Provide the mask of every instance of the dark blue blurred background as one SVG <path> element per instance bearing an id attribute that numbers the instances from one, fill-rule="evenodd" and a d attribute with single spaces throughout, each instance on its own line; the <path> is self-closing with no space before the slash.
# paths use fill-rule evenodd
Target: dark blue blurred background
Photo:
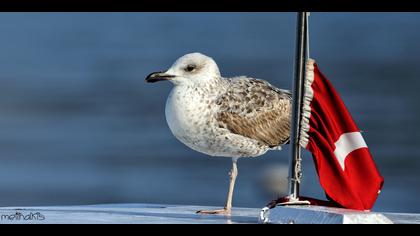
<path id="1" fill-rule="evenodd" d="M 215 58 L 224 76 L 246 75 L 264 79 L 279 87 L 289 89 L 292 85 L 295 42 L 295 13 L 0 13 L 0 206 L 37 205 L 55 205 L 133 202 L 214 205 L 222 206 L 226 196 L 230 158 L 210 158 L 187 148 L 172 136 L 164 118 L 164 104 L 171 87 L 170 83 L 146 84 L 143 79 L 150 72 L 167 68 L 176 59 L 186 53 L 197 51 Z M 385 185 L 374 209 L 380 211 L 420 212 L 418 201 L 420 176 L 420 91 L 420 60 L 420 14 L 400 13 L 312 13 L 310 21 L 311 57 L 316 59 L 321 69 L 336 87 L 361 129 L 385 181 Z M 234 206 L 262 207 L 285 189 L 289 151 L 287 146 L 282 152 L 270 152 L 261 158 L 240 160 Z M 310 154 L 305 151 L 302 195 L 323 198 Z"/>

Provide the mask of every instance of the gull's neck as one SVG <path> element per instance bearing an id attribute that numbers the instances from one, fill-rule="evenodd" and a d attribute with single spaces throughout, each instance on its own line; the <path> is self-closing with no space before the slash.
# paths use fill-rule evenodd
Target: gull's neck
<path id="1" fill-rule="evenodd" d="M 201 82 L 197 83 L 199 82 L 181 84 L 175 85 L 176 90 L 177 89 L 184 90 L 189 90 L 192 92 L 204 92 L 209 94 L 213 94 L 218 91 L 219 92 L 224 90 L 227 86 L 227 80 L 219 76 L 220 77 L 213 77 L 209 79 L 198 79 L 196 80 Z"/>

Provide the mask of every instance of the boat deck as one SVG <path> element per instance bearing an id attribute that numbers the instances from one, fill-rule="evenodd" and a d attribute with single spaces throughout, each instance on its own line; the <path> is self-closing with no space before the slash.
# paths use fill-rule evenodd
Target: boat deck
<path id="1" fill-rule="evenodd" d="M 234 208 L 233 212 L 231 216 L 214 215 L 205 215 L 195 214 L 196 211 L 204 209 L 218 209 L 214 207 L 193 206 L 177 205 L 141 204 L 106 204 L 104 205 L 66 206 L 32 207 L 21 207 L 23 208 L 10 207 L 0 208 L 0 223 L 15 223 L 58 224 L 64 223 L 77 224 L 188 224 L 223 224 L 258 223 L 258 218 L 260 209 L 254 208 Z"/>
<path id="2" fill-rule="evenodd" d="M 24 207 L 4 207 L 0 208 L 0 224 L 253 224 L 260 223 L 261 209 L 257 208 L 234 208 L 231 216 L 215 215 L 206 215 L 196 214 L 196 210 L 209 209 L 218 209 L 215 207 L 176 205 L 146 204 L 102 204 L 100 205 L 70 206 Z M 267 223 L 340 223 L 387 223 L 420 224 L 420 214 L 392 213 L 366 213 L 353 211 L 344 209 L 328 208 L 313 206 L 289 207 L 279 206 L 270 210 Z"/>

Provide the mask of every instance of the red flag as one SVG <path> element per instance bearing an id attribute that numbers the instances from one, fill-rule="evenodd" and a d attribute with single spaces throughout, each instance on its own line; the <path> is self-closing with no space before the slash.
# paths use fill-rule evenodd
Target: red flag
<path id="1" fill-rule="evenodd" d="M 384 181 L 377 168 L 359 129 L 356 125 L 340 97 L 334 88 L 324 75 L 320 72 L 313 59 L 309 59 L 307 66 L 304 99 L 302 124 L 300 144 L 312 153 L 321 185 L 330 199 L 342 206 L 346 208 L 361 210 L 369 210 L 373 207 Z"/>

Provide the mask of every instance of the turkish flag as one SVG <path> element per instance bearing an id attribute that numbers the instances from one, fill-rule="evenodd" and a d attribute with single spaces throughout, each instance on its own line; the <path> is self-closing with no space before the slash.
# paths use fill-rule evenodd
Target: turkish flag
<path id="1" fill-rule="evenodd" d="M 345 208 L 360 210 L 370 210 L 373 206 L 382 187 L 384 181 L 377 168 L 359 129 L 356 125 L 350 114 L 339 95 L 329 81 L 320 71 L 314 60 L 310 59 L 307 64 L 302 118 L 301 123 L 300 145 L 308 150 L 312 153 L 321 185 L 330 199 Z"/>

